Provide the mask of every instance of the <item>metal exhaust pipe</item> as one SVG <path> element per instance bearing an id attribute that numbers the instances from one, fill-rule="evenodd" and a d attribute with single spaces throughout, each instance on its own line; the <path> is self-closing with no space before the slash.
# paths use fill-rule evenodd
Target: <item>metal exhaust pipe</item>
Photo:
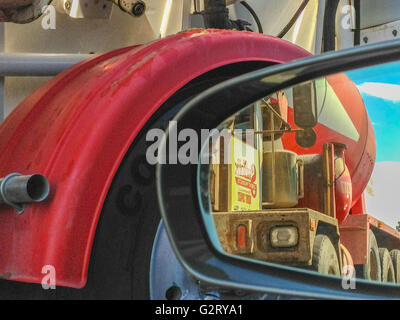
<path id="1" fill-rule="evenodd" d="M 27 175 L 23 175 L 16 173 L 14 173 L 0 179 L 0 204 L 7 204 L 15 208 L 20 215 L 24 210 L 27 204 L 34 202 L 40 202 L 44 200 L 48 197 L 50 188 L 47 180 L 44 176 L 39 174 Z"/>

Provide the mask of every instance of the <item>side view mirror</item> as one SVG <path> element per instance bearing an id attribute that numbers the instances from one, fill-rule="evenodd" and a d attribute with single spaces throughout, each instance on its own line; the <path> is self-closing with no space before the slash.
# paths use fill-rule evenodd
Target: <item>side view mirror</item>
<path id="1" fill-rule="evenodd" d="M 196 162 L 157 164 L 157 191 L 162 218 L 174 252 L 183 266 L 194 278 L 215 288 L 226 287 L 250 291 L 311 298 L 400 298 L 400 268 L 400 232 L 396 231 L 392 219 L 384 219 L 380 211 L 370 212 L 365 204 L 368 183 L 374 171 L 377 145 L 381 140 L 376 140 L 368 111 L 369 99 L 365 94 L 382 97 L 376 110 L 384 110 L 391 102 L 382 95 L 382 90 L 371 91 L 371 83 L 380 82 L 389 74 L 392 82 L 400 78 L 400 41 L 392 41 L 319 56 L 258 70 L 227 81 L 205 91 L 184 105 L 173 120 L 177 130 L 189 128 L 201 138 L 196 139 Z M 158 154 L 166 154 L 171 137 L 167 131 Z M 285 104 L 279 105 L 278 94 L 283 91 L 292 93 Z M 319 80 L 326 84 L 322 93 L 315 87 Z M 378 161 L 393 154 L 378 155 Z"/>

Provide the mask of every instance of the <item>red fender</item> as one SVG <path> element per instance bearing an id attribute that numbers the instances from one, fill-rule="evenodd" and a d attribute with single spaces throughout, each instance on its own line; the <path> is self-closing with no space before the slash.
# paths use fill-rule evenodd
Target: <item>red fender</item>
<path id="1" fill-rule="evenodd" d="M 191 80 L 208 71 L 224 65 L 245 61 L 265 61 L 280 63 L 308 56 L 307 52 L 283 40 L 255 33 L 217 30 L 194 30 L 134 48 L 124 48 L 90 59 L 71 68 L 57 76 L 36 91 L 21 103 L 0 126 L 0 175 L 4 176 L 12 172 L 44 174 L 48 178 L 52 190 L 49 199 L 42 203 L 32 204 L 20 217 L 11 209 L 3 207 L 0 212 L 0 276 L 6 279 L 27 282 L 40 283 L 43 277 L 42 268 L 47 264 L 56 268 L 57 285 L 80 288 L 85 285 L 92 244 L 103 203 L 114 176 L 128 148 L 146 122 L 171 95 Z"/>

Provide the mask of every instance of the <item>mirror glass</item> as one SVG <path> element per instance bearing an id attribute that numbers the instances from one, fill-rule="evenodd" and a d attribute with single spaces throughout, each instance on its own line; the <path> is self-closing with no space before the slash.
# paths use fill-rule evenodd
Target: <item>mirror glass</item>
<path id="1" fill-rule="evenodd" d="M 247 106 L 221 123 L 210 135 L 208 141 L 202 148 L 202 159 L 208 159 L 209 165 L 199 165 L 198 187 L 202 196 L 203 208 L 210 208 L 203 215 L 216 248 L 226 254 L 348 278 L 343 285 L 356 286 L 355 277 L 380 282 L 400 282 L 400 211 L 398 207 L 398 193 L 400 189 L 400 63 L 395 62 L 331 75 L 281 90 Z"/>

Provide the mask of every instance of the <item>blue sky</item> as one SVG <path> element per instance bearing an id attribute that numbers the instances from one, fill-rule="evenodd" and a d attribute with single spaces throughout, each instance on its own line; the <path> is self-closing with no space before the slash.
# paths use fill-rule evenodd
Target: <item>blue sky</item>
<path id="1" fill-rule="evenodd" d="M 376 66 L 349 72 L 346 73 L 352 81 L 358 86 L 371 119 L 375 130 L 377 145 L 377 161 L 382 162 L 393 161 L 400 162 L 400 62 L 393 63 Z"/>
<path id="2" fill-rule="evenodd" d="M 354 82 L 357 86 L 362 96 L 375 130 L 377 145 L 377 162 L 369 184 L 369 188 L 370 192 L 365 193 L 366 206 L 369 213 L 393 227 L 397 226 L 400 217 L 400 213 L 397 205 L 398 191 L 400 188 L 400 62 L 386 64 L 349 72 L 347 74 Z"/>

